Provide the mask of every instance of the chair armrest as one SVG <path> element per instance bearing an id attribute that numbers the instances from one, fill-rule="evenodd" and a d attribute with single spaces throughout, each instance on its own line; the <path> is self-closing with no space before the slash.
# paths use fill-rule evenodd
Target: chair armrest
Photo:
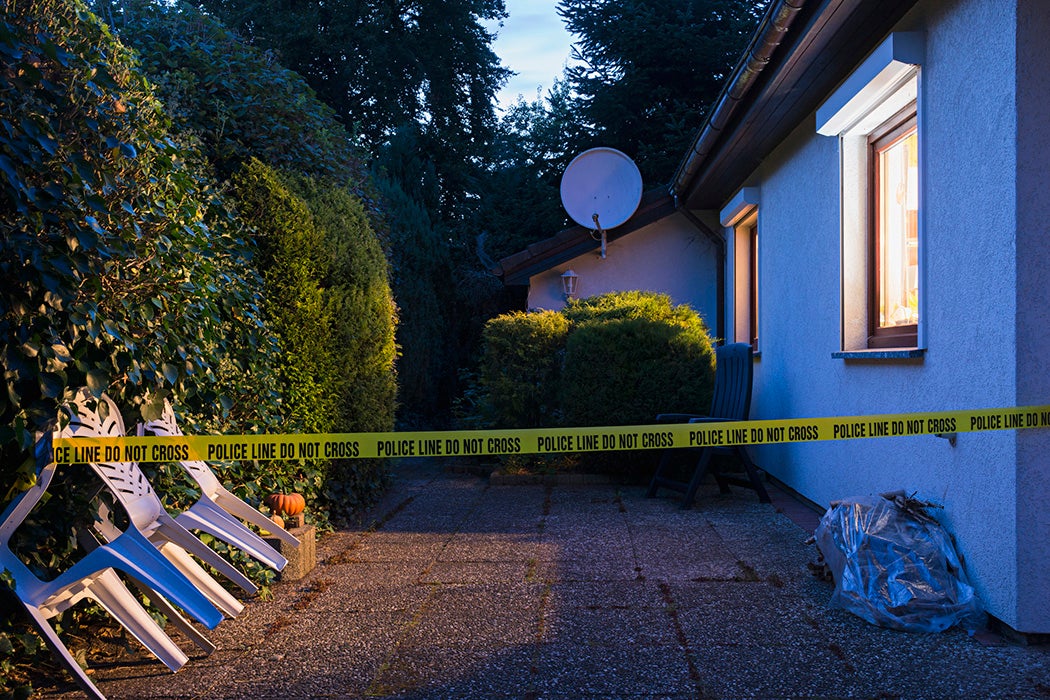
<path id="1" fill-rule="evenodd" d="M 737 422 L 738 419 L 709 416 L 700 416 L 692 418 L 687 422 L 691 423 L 707 423 L 730 422 Z"/>
<path id="2" fill-rule="evenodd" d="M 705 417 L 699 414 L 673 413 L 666 413 L 656 415 L 656 421 L 660 423 L 685 423 L 690 422 L 694 419 L 700 419 Z"/>

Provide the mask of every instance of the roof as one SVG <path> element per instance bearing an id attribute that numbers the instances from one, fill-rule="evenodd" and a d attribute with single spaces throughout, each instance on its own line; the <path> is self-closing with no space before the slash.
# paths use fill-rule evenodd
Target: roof
<path id="1" fill-rule="evenodd" d="M 917 0 L 774 0 L 745 52 L 678 168 L 668 192 L 682 204 L 693 209 L 719 209 L 743 185 L 745 180 L 777 146 L 831 93 L 885 36 Z"/>
<path id="2" fill-rule="evenodd" d="M 530 245 L 524 250 L 501 259 L 495 272 L 502 277 L 505 285 L 528 285 L 531 277 L 600 247 L 600 239 L 595 238 L 591 229 L 580 226 L 574 226 L 546 239 Z M 661 187 L 643 193 L 638 207 L 630 219 L 620 226 L 607 230 L 607 240 L 612 242 L 672 213 L 675 209 L 673 198 Z"/>

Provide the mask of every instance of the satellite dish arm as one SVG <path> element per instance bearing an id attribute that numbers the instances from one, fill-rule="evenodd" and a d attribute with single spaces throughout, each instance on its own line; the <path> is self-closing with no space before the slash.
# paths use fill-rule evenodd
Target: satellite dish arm
<path id="1" fill-rule="evenodd" d="M 600 255 L 601 259 L 606 259 L 606 248 L 607 244 L 606 233 L 599 223 L 599 214 L 595 212 L 592 216 L 592 220 L 595 226 L 595 231 L 600 235 L 601 243 L 601 251 Z"/>

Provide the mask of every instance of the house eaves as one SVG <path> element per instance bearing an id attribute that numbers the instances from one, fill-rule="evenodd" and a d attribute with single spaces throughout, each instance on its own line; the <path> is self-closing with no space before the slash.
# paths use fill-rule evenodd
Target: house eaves
<path id="1" fill-rule="evenodd" d="M 718 209 L 743 185 L 745 180 L 782 141 L 803 121 L 897 23 L 918 0 L 773 0 L 742 58 L 712 108 L 672 180 L 668 191 L 678 204 L 693 209 Z"/>
<path id="2" fill-rule="evenodd" d="M 580 226 L 575 226 L 564 230 L 553 236 L 530 245 L 524 250 L 501 259 L 493 272 L 502 278 L 506 286 L 528 285 L 531 277 L 553 268 L 563 263 L 600 247 L 600 239 L 593 235 L 593 230 Z M 612 242 L 673 213 L 674 203 L 670 195 L 662 187 L 644 192 L 635 213 L 624 224 L 606 231 L 608 241 Z"/>

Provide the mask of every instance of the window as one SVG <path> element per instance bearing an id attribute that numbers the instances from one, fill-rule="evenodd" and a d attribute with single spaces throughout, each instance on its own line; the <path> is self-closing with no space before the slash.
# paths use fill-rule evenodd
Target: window
<path id="1" fill-rule="evenodd" d="M 846 357 L 869 350 L 920 352 L 924 341 L 922 239 L 922 127 L 923 121 L 920 83 L 925 41 L 921 33 L 892 33 L 817 110 L 817 133 L 838 137 L 840 158 L 841 228 L 841 355 Z"/>
<path id="2" fill-rule="evenodd" d="M 868 346 L 875 348 L 916 346 L 918 321 L 918 136 L 914 104 L 908 106 L 902 114 L 898 114 L 869 137 L 871 178 L 868 193 L 873 212 L 869 218 L 871 249 L 869 253 L 870 306 L 868 312 L 870 331 Z"/>
<path id="3" fill-rule="evenodd" d="M 732 317 L 728 325 L 731 342 L 748 342 L 754 351 L 758 352 L 759 322 L 759 286 L 758 205 L 759 189 L 750 187 L 741 190 L 720 212 L 720 222 L 727 230 L 727 240 L 729 244 L 727 252 L 728 282 L 731 300 L 727 305 Z"/>
<path id="4" fill-rule="evenodd" d="M 746 295 L 748 311 L 747 335 L 743 337 L 751 344 L 753 351 L 758 349 L 758 295 L 757 291 L 758 279 L 758 230 L 756 213 L 738 229 L 738 235 L 745 239 L 748 252 L 748 271 L 746 283 Z"/>

